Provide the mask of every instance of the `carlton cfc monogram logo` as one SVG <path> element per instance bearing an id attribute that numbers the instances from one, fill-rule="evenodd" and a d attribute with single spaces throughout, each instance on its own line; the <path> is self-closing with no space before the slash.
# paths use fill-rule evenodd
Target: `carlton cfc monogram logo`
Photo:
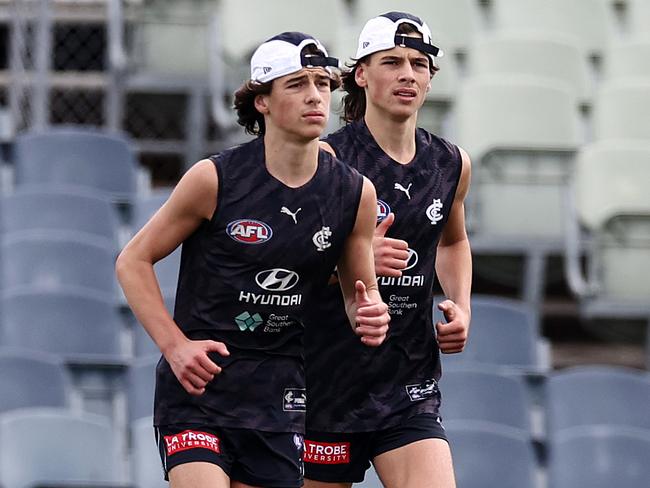
<path id="1" fill-rule="evenodd" d="M 246 244 L 259 244 L 267 241 L 272 238 L 273 233 L 271 227 L 267 224 L 263 222 L 251 219 L 241 219 L 229 223 L 226 228 L 226 233 L 235 241 Z"/>

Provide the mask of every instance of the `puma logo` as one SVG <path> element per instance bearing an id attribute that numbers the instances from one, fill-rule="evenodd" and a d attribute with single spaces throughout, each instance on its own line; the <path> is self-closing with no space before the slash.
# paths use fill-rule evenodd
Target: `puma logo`
<path id="1" fill-rule="evenodd" d="M 399 190 L 405 193 L 408 199 L 410 200 L 410 192 L 409 192 L 412 185 L 410 182 L 407 188 L 405 188 L 399 183 L 395 183 L 394 185 L 394 189 Z"/>
<path id="2" fill-rule="evenodd" d="M 297 217 L 296 219 L 297 213 L 301 211 L 301 208 L 298 208 L 295 212 L 291 212 L 287 207 L 283 206 L 280 212 L 287 215 L 291 216 L 294 222 L 294 224 L 297 224 Z"/>

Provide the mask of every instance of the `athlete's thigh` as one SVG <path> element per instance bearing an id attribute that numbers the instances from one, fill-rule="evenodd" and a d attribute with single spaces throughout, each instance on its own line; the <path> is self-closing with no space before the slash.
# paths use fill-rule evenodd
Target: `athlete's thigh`
<path id="1" fill-rule="evenodd" d="M 305 478 L 303 488 L 351 488 L 352 483 L 331 483 L 316 481 Z"/>
<path id="2" fill-rule="evenodd" d="M 450 448 L 446 440 L 437 438 L 430 438 L 417 441 L 383 453 L 376 456 L 373 461 L 376 470 L 385 488 L 455 488 L 455 482 Z"/>
<path id="3" fill-rule="evenodd" d="M 227 474 L 218 465 L 206 462 L 191 462 L 189 463 L 181 464 L 174 467 L 169 471 L 169 480 L 170 488 L 230 488 L 230 480 Z"/>

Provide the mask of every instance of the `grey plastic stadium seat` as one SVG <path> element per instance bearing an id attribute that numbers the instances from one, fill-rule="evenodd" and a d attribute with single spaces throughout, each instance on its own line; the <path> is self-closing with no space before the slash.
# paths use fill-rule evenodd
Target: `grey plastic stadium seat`
<path id="1" fill-rule="evenodd" d="M 559 433 L 551 446 L 549 464 L 549 488 L 636 488 L 647 487 L 650 479 L 650 432 L 646 430 L 623 429 L 609 426 L 585 426 L 567 429 Z"/>
<path id="2" fill-rule="evenodd" d="M 172 2 L 147 2 L 137 25 L 136 36 L 140 50 L 136 52 L 138 69 L 143 72 L 160 76 L 195 77 L 200 76 L 207 77 L 209 62 L 209 19 L 219 2 L 215 0 L 176 0 Z M 193 49 L 185 49 L 190 44 Z"/>
<path id="3" fill-rule="evenodd" d="M 648 80 L 650 79 L 650 37 L 639 37 L 620 41 L 608 46 L 604 59 L 603 68 L 603 78 L 609 81 L 621 78 L 642 78 Z"/>
<path id="4" fill-rule="evenodd" d="M 612 2 L 608 0 L 573 0 L 569 2 L 561 0 L 492 0 L 492 13 L 493 27 L 495 31 L 509 32 L 542 32 L 552 35 L 571 37 L 581 46 L 585 54 L 594 55 L 601 55 L 604 47 L 615 38 L 616 25 Z"/>
<path id="5" fill-rule="evenodd" d="M 22 349 L 1 348 L 0 354 L 0 412 L 23 408 L 40 406 L 47 407 L 68 407 L 70 403 L 71 385 L 70 379 L 61 359 L 54 355 Z"/>
<path id="6" fill-rule="evenodd" d="M 418 16 L 430 26 L 434 43 L 444 51 L 446 55 L 452 56 L 456 52 L 465 52 L 475 37 L 482 29 L 479 4 L 472 0 L 357 0 L 355 20 L 357 26 L 355 30 L 358 35 L 366 21 L 371 18 L 390 11 L 397 11 L 406 12 Z"/>
<path id="7" fill-rule="evenodd" d="M 596 140 L 634 140 L 646 142 L 650 142 L 650 125 L 647 120 L 650 112 L 650 80 L 646 79 L 630 78 L 628 79 L 620 79 L 610 82 L 604 83 L 596 95 L 594 106 L 594 136 Z"/>
<path id="8" fill-rule="evenodd" d="M 537 467 L 533 448 L 530 438 L 507 427 L 486 423 L 480 426 L 476 425 L 469 426 L 457 425 L 446 427 L 447 434 L 451 447 L 457 484 L 458 488 L 485 488 L 489 487 L 510 488 L 536 488 L 535 471 Z"/>
<path id="9" fill-rule="evenodd" d="M 7 233 L 30 230 L 54 231 L 64 233 L 84 234 L 105 240 L 112 246 L 117 247 L 119 227 L 119 220 L 115 209 L 109 200 L 91 192 L 65 187 L 52 188 L 48 187 L 40 188 L 18 189 L 11 194 L 3 197 L 0 202 L 1 217 L 0 222 L 2 232 Z"/>
<path id="10" fill-rule="evenodd" d="M 505 425 L 520 430 L 523 435 L 532 435 L 531 420 L 532 401 L 524 381 L 518 376 L 499 373 L 495 370 L 476 369 L 458 370 L 445 370 L 440 382 L 440 387 L 443 399 L 441 409 L 441 413 L 445 426 L 449 421 L 461 423 L 467 421 L 490 422 L 496 424 Z"/>
<path id="11" fill-rule="evenodd" d="M 137 359 L 129 366 L 128 375 L 127 391 L 129 408 L 129 420 L 134 421 L 144 417 L 150 417 L 153 413 L 153 404 L 155 385 L 155 373 L 157 364 L 160 358 L 160 354 L 156 354 L 158 355 L 141 357 Z"/>
<path id="12" fill-rule="evenodd" d="M 488 75 L 526 75 L 537 78 L 548 78 L 567 84 L 574 93 L 577 100 L 583 103 L 589 102 L 592 95 L 592 85 L 588 62 L 575 40 L 551 34 L 539 33 L 507 33 L 497 32 L 489 36 L 485 36 L 471 46 L 468 57 L 468 76 L 473 77 Z"/>
<path id="13" fill-rule="evenodd" d="M 122 329 L 121 317 L 112 297 L 108 298 L 103 294 L 75 289 L 60 289 L 56 291 L 44 292 L 23 287 L 5 291 L 0 295 L 1 333 L 0 343 L 8 346 L 25 348 L 49 352 L 63 356 L 66 360 L 98 362 L 119 363 L 123 362 L 120 336 Z"/>
<path id="14" fill-rule="evenodd" d="M 112 297 L 116 292 L 116 282 L 114 272 L 115 248 L 101 239 L 97 239 L 92 236 L 68 234 L 63 235 L 59 232 L 53 230 L 50 234 L 37 231 L 15 232 L 2 237 L 0 254 L 2 261 L 0 285 L 5 289 L 14 287 L 29 286 L 43 291 L 69 287 L 102 292 Z"/>
<path id="15" fill-rule="evenodd" d="M 524 302 L 505 298 L 486 296 L 473 296 L 471 301 L 472 311 L 472 323 L 468 341 L 463 352 L 458 354 L 442 355 L 443 369 L 445 365 L 480 364 L 488 364 L 494 366 L 505 366 L 522 372 L 544 374 L 550 369 L 546 342 L 540 335 L 538 327 L 538 318 L 534 310 Z M 436 321 L 441 319 L 441 313 L 435 308 Z"/>
<path id="16" fill-rule="evenodd" d="M 611 366 L 583 366 L 557 372 L 549 377 L 547 383 L 547 423 L 551 436 L 557 436 L 561 430 L 577 426 L 606 424 L 647 429 L 650 434 L 650 375 L 636 370 Z"/>
<path id="17" fill-rule="evenodd" d="M 528 244 L 546 240 L 558 240 L 563 234 L 561 217 L 563 213 L 561 197 L 569 173 L 574 152 L 582 142 L 577 100 L 567 85 L 551 80 L 514 75 L 484 76 L 468 79 L 460 89 L 456 105 L 458 143 L 467 151 L 475 165 L 473 183 L 473 202 L 470 206 L 472 230 L 485 236 L 500 237 L 504 245 L 511 245 L 519 239 L 526 239 Z"/>
<path id="18" fill-rule="evenodd" d="M 131 423 L 131 431 L 132 447 L 130 455 L 132 475 L 135 486 L 139 488 L 168 488 L 168 484 L 164 479 L 164 474 L 154 435 L 153 422 L 153 418 L 150 416 L 137 419 Z"/>
<path id="19" fill-rule="evenodd" d="M 92 129 L 66 128 L 58 128 L 40 132 L 25 133 L 16 137 L 14 149 L 14 179 L 17 187 L 32 185 L 65 185 L 78 186 L 91 189 L 108 197 L 115 201 L 128 202 L 133 198 L 137 187 L 137 162 L 132 148 L 127 140 L 123 136 Z"/>
<path id="20" fill-rule="evenodd" d="M 124 471 L 120 461 L 120 453 L 114 432 L 108 420 L 102 417 L 88 414 L 82 415 L 59 409 L 22 409 L 0 415 L 0 484 L 5 488 L 29 488 L 44 483 L 53 486 L 117 486 L 124 485 Z"/>
<path id="21" fill-rule="evenodd" d="M 572 203 L 567 217 L 567 228 L 571 229 L 567 241 L 566 273 L 573 291 L 580 296 L 583 313 L 587 316 L 615 317 L 624 316 L 647 318 L 650 313 L 648 298 L 650 293 L 650 196 L 647 191 L 647 183 L 650 179 L 650 142 L 613 140 L 597 142 L 584 147 L 578 155 L 573 188 L 569 196 Z M 577 242 L 586 237 L 591 243 L 587 248 L 587 275 L 583 276 L 580 254 L 576 250 Z M 585 236 L 581 236 L 578 224 L 582 226 Z M 616 161 L 616 170 L 612 172 L 612 161 Z"/>
<path id="22" fill-rule="evenodd" d="M 648 25 L 650 25 L 650 3 L 645 0 L 626 0 L 626 7 L 628 11 L 627 17 L 629 30 L 629 33 L 635 36 L 648 36 Z"/>

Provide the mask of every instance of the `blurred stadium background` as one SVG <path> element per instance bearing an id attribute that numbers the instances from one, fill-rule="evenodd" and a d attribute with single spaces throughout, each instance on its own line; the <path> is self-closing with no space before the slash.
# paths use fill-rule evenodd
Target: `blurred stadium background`
<path id="1" fill-rule="evenodd" d="M 195 161 L 248 138 L 233 120 L 232 93 L 248 75 L 248 58 L 258 43 L 283 30 L 300 30 L 316 35 L 335 56 L 348 61 L 364 20 L 390 10 L 408 11 L 426 19 L 445 54 L 420 117 L 420 125 L 463 146 L 474 160 L 473 180 L 467 215 L 475 262 L 472 334 L 465 353 L 443 358 L 444 415 L 454 450 L 459 488 L 650 487 L 650 338 L 650 0 L 164 0 L 0 0 L 0 487 L 9 488 L 36 486 L 164 486 L 154 446 L 150 415 L 157 350 L 130 313 L 113 277 L 113 263 L 119 249 L 162 203 L 179 177 Z M 179 251 L 156 266 L 164 294 L 172 309 Z M 336 92 L 329 130 L 339 127 Z M 372 472 L 363 486 L 379 486 Z"/>

